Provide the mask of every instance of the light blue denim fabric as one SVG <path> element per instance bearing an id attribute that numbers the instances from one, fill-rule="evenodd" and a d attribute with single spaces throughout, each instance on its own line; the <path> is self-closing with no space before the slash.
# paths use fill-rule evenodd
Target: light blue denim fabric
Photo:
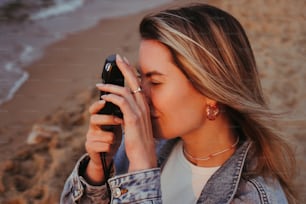
<path id="1" fill-rule="evenodd" d="M 172 148 L 178 140 L 162 141 L 157 146 L 159 168 L 150 169 L 131 173 L 126 173 L 128 168 L 128 161 L 126 157 L 123 144 L 119 149 L 114 159 L 115 163 L 116 175 L 108 180 L 111 190 L 111 196 L 108 195 L 105 185 L 99 186 L 91 186 L 78 173 L 82 165 L 86 165 L 89 159 L 87 155 L 83 156 L 79 161 L 66 182 L 62 193 L 61 200 L 61 204 L 82 203 L 110 203 L 157 204 L 162 204 L 160 184 L 160 176 L 163 165 L 166 161 L 171 152 Z M 251 178 L 247 178 L 243 176 L 243 172 L 246 168 L 245 167 L 252 164 L 252 158 L 246 157 L 251 144 L 245 141 L 236 151 L 232 157 L 228 160 L 214 173 L 205 186 L 196 204 L 225 204 L 229 203 L 268 204 L 283 204 L 287 203 L 286 197 L 278 181 L 272 179 L 268 180 L 261 177 Z"/>

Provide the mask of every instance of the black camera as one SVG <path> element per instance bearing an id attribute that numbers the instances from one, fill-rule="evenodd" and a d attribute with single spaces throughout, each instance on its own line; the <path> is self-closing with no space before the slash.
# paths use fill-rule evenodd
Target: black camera
<path id="1" fill-rule="evenodd" d="M 116 55 L 112 55 L 108 56 L 105 61 L 101 76 L 102 80 L 102 83 L 107 84 L 113 84 L 121 86 L 124 86 L 124 78 L 116 63 Z M 106 102 L 105 106 L 99 112 L 99 114 L 103 114 L 114 115 L 118 117 L 123 118 L 123 115 L 119 107 L 110 102 Z M 102 95 L 108 94 L 107 92 L 101 91 L 100 94 L 100 100 Z"/>

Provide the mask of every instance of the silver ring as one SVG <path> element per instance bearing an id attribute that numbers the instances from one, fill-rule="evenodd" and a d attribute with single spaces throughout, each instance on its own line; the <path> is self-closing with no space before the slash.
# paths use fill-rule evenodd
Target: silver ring
<path id="1" fill-rule="evenodd" d="M 137 89 L 131 91 L 132 94 L 134 94 L 142 91 L 141 87 L 137 87 Z"/>

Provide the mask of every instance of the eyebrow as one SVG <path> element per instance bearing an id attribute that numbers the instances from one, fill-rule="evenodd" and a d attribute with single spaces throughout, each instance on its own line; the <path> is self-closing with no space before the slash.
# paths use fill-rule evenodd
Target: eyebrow
<path id="1" fill-rule="evenodd" d="M 140 69 L 140 67 L 137 67 L 137 72 L 141 74 L 139 75 L 144 75 L 144 76 L 149 78 L 150 77 L 154 76 L 155 75 L 162 76 L 165 75 L 159 72 L 154 70 L 152 71 L 150 71 L 144 74 Z"/>

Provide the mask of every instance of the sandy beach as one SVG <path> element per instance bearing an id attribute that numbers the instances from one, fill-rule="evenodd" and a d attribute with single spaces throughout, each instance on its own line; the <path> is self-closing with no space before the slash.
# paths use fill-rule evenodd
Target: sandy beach
<path id="1" fill-rule="evenodd" d="M 48 47 L 43 57 L 31 64 L 27 70 L 30 74 L 30 78 L 18 91 L 12 100 L 0 106 L 0 203 L 10 204 L 15 203 L 57 203 L 65 180 L 73 168 L 76 161 L 84 152 L 84 142 L 88 124 L 88 106 L 99 97 L 94 85 L 100 81 L 100 73 L 105 57 L 112 53 L 118 53 L 127 57 L 132 64 L 136 65 L 139 45 L 138 25 L 142 17 L 149 12 L 184 4 L 192 1 L 184 0 L 177 0 L 169 5 L 127 16 L 101 20 L 95 27 L 70 35 L 64 39 Z M 237 0 L 237 1 L 218 1 L 206 2 L 224 9 L 236 17 L 244 27 L 249 37 L 254 51 L 262 81 L 264 92 L 272 108 L 287 113 L 285 118 L 280 124 L 280 129 L 295 149 L 299 170 L 296 182 L 300 191 L 302 204 L 306 202 L 306 185 L 303 181 L 306 177 L 306 110 L 306 64 L 306 15 L 304 11 L 306 3 L 301 1 L 294 1 L 289 4 L 284 0 L 274 2 Z"/>

